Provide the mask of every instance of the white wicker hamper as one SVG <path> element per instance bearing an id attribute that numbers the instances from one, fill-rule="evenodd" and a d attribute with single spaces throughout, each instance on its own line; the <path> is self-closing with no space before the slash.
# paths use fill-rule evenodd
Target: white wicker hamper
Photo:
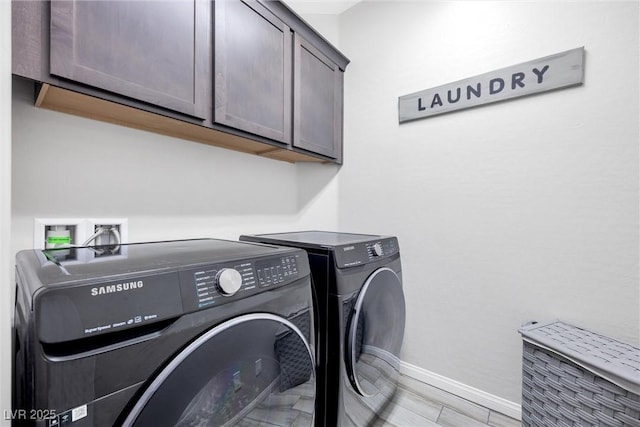
<path id="1" fill-rule="evenodd" d="M 521 328 L 523 345 L 522 426 L 587 426 L 640 427 L 640 349 L 630 345 L 579 327 L 557 321 L 545 324 L 532 323 Z"/>

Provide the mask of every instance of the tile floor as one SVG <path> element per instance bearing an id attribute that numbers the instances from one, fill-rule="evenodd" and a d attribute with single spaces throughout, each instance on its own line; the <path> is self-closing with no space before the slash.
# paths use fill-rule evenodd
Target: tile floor
<path id="1" fill-rule="evenodd" d="M 394 396 L 393 401 L 383 412 L 379 421 L 374 426 L 379 427 L 417 427 L 440 426 L 465 427 L 483 426 L 506 427 L 521 427 L 521 421 L 509 417 L 434 387 L 405 376 L 401 376 L 399 386 Z"/>

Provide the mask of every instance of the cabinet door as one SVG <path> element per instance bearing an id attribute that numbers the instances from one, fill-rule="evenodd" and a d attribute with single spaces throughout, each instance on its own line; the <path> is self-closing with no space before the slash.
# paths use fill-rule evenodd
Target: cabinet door
<path id="1" fill-rule="evenodd" d="M 291 73 L 292 45 L 290 28 L 257 1 L 226 0 L 215 2 L 215 93 L 214 112 L 215 122 L 284 143 L 291 144 Z"/>
<path id="2" fill-rule="evenodd" d="M 196 0 L 105 1 L 55 0 L 51 3 L 51 74 L 199 118 L 206 118 L 205 82 L 209 73 L 211 9 L 208 1 Z"/>
<path id="3" fill-rule="evenodd" d="M 294 146 L 330 157 L 341 161 L 342 151 L 342 133 L 343 73 L 337 66 L 318 50 L 300 36 L 294 35 L 294 42 L 295 51 L 294 58 L 295 69 L 294 76 Z"/>

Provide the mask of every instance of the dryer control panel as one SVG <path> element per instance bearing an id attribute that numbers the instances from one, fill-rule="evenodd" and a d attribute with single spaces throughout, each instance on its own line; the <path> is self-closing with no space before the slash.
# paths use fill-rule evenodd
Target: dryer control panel
<path id="1" fill-rule="evenodd" d="M 177 317 L 187 313 L 206 309 L 242 299 L 302 280 L 311 280 L 307 254 L 303 250 L 297 249 L 278 254 L 231 260 L 208 264 L 203 262 L 189 266 L 178 266 L 130 273 L 92 278 L 83 283 L 58 284 L 37 288 L 34 297 L 34 310 L 37 314 L 36 323 L 38 338 L 44 343 L 53 344 L 143 327 Z M 90 265 L 80 263 L 66 267 L 78 276 L 86 269 L 106 268 L 105 261 L 96 267 L 95 262 Z M 131 264 L 126 259 L 121 261 L 127 269 Z M 27 254 L 33 261 L 39 262 L 32 254 Z M 51 262 L 44 260 L 45 265 L 51 267 Z"/>
<path id="2" fill-rule="evenodd" d="M 218 264 L 180 272 L 180 278 L 185 312 L 202 309 L 250 296 L 268 289 L 288 284 L 309 274 L 308 263 L 302 251 L 294 254 L 255 260 L 248 260 L 243 262 Z"/>
<path id="3" fill-rule="evenodd" d="M 393 256 L 399 253 L 398 241 L 396 237 L 391 237 L 345 245 L 335 246 L 335 252 L 336 264 L 338 268 L 342 268 L 353 267 Z"/>

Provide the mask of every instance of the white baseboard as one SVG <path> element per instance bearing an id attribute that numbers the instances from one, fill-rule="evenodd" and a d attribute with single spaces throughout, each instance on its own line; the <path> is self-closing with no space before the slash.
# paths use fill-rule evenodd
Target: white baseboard
<path id="1" fill-rule="evenodd" d="M 400 367 L 400 373 L 407 376 L 460 397 L 487 408 L 521 421 L 521 405 L 502 398 L 435 373 L 405 362 L 401 362 Z"/>

